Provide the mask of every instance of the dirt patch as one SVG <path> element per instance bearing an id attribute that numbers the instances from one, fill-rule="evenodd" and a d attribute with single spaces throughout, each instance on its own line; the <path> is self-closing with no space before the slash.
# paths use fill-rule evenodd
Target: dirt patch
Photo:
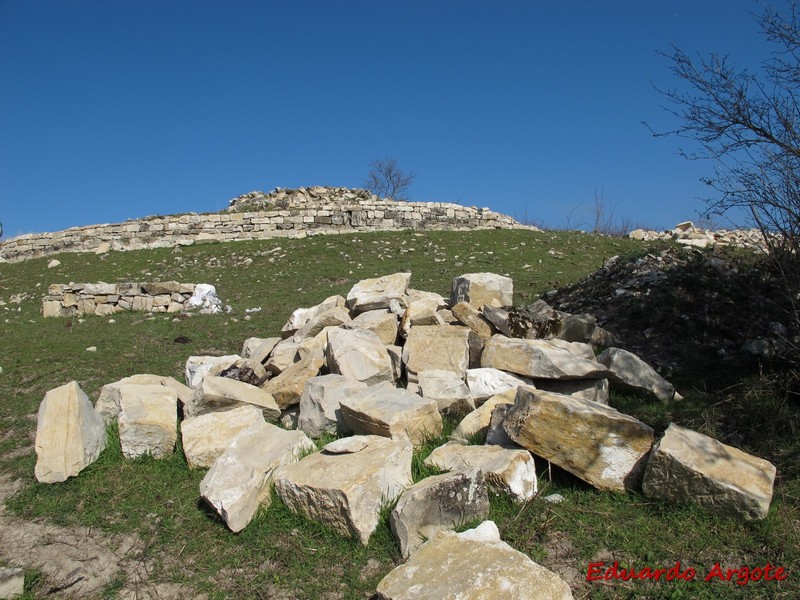
<path id="1" fill-rule="evenodd" d="M 7 513 L 4 502 L 24 487 L 23 482 L 0 473 L 0 563 L 37 571 L 43 576 L 36 586 L 36 592 L 56 598 L 97 598 L 105 588 L 119 586 L 118 597 L 129 599 L 167 599 L 198 598 L 197 594 L 186 588 L 174 584 L 150 581 L 151 564 L 141 556 L 145 545 L 137 536 L 105 535 L 89 527 L 61 527 L 41 520 L 25 521 Z"/>

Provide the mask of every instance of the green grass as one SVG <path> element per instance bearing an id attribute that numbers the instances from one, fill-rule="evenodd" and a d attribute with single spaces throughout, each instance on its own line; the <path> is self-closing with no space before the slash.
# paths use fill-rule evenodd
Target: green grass
<path id="1" fill-rule="evenodd" d="M 212 598 L 285 596 L 303 598 L 362 598 L 370 596 L 379 580 L 401 560 L 385 515 L 367 547 L 289 512 L 276 498 L 239 534 L 231 534 L 217 516 L 199 500 L 198 484 L 206 471 L 188 469 L 180 451 L 164 460 L 122 458 L 114 428 L 109 431 L 109 449 L 79 476 L 60 484 L 40 485 L 32 478 L 35 459 L 32 450 L 36 411 L 46 391 L 74 379 L 94 401 L 102 385 L 135 373 L 154 373 L 181 378 L 188 355 L 238 353 L 246 337 L 276 335 L 294 308 L 313 305 L 333 294 L 344 294 L 360 279 L 406 270 L 412 272 L 412 287 L 448 295 L 452 278 L 466 272 L 493 271 L 514 277 L 516 304 L 530 303 L 546 291 L 579 280 L 613 255 L 642 251 L 648 247 L 638 242 L 575 233 L 499 231 L 373 233 L 209 245 L 121 253 L 57 255 L 63 265 L 47 270 L 47 258 L 0 266 L 0 403 L 0 470 L 26 482 L 22 490 L 7 502 L 9 511 L 26 519 L 41 518 L 63 526 L 86 525 L 106 534 L 132 534 L 142 541 L 142 558 L 151 562 L 153 579 L 184 584 Z M 642 397 L 616 396 L 613 404 L 661 431 L 674 420 L 772 460 L 780 470 L 770 517 L 763 522 L 746 524 L 697 509 L 648 501 L 638 494 L 600 493 L 554 467 L 538 463 L 542 494 L 558 492 L 567 498 L 558 505 L 539 500 L 520 506 L 499 495 L 491 498 L 491 514 L 508 543 L 550 568 L 573 568 L 575 598 L 800 598 L 800 573 L 794 571 L 787 581 L 738 585 L 697 581 L 686 584 L 634 582 L 589 585 L 585 580 L 587 564 L 594 560 L 667 567 L 679 561 L 704 573 L 717 561 L 731 565 L 769 563 L 793 567 L 800 564 L 800 476 L 797 434 L 797 407 L 766 384 L 731 381 L 738 385 L 722 395 L 689 394 L 685 402 L 668 405 Z M 109 318 L 44 319 L 40 316 L 41 298 L 50 283 L 172 280 L 215 284 L 223 301 L 235 309 L 231 314 L 183 318 L 126 313 Z M 414 454 L 414 481 L 437 473 L 422 462 L 456 425 L 448 420 L 443 436 L 430 440 Z M 44 596 L 50 585 L 41 573 L 29 572 L 25 597 Z M 104 590 L 109 598 L 124 586 L 123 573 Z M 14 294 L 29 295 L 19 304 L 10 303 Z M 262 307 L 245 321 L 245 308 Z M 174 342 L 180 335 L 190 339 L 185 345 Z"/>

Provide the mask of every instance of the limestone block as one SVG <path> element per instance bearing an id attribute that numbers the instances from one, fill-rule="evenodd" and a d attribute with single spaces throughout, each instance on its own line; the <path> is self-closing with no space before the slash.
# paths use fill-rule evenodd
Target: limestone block
<path id="1" fill-rule="evenodd" d="M 187 360 L 185 366 L 185 374 L 186 384 L 191 388 L 195 388 L 201 381 L 212 369 L 221 367 L 225 368 L 233 364 L 241 358 L 239 355 L 227 355 L 219 357 L 209 356 L 190 356 Z"/>
<path id="2" fill-rule="evenodd" d="M 88 283 L 84 285 L 83 292 L 86 295 L 111 295 L 118 294 L 118 289 L 117 284 L 101 282 L 95 283 Z"/>
<path id="3" fill-rule="evenodd" d="M 426 438 L 438 435 L 442 432 L 442 420 L 435 400 L 427 400 L 405 389 L 396 388 L 391 384 L 386 382 L 367 388 L 347 398 L 340 400 L 341 411 L 345 421 L 355 434 L 370 434 L 394 438 L 408 437 L 415 446 L 420 446 Z"/>
<path id="4" fill-rule="evenodd" d="M 217 512 L 233 532 L 241 531 L 252 519 L 260 506 L 268 507 L 271 499 L 270 486 L 274 468 L 299 460 L 302 455 L 317 449 L 303 432 L 284 430 L 277 426 L 265 423 L 260 423 L 244 431 L 234 439 L 225 452 L 217 458 L 200 484 L 200 494 Z"/>
<path id="5" fill-rule="evenodd" d="M 281 373 L 298 360 L 298 351 L 300 347 L 300 343 L 296 342 L 291 338 L 287 338 L 276 344 L 271 351 L 266 362 L 262 361 L 266 369 L 276 375 Z"/>
<path id="6" fill-rule="evenodd" d="M 564 395 L 571 396 L 604 404 L 608 404 L 610 385 L 608 379 L 558 380 L 540 380 L 533 380 L 533 385 L 538 389 Z"/>
<path id="7" fill-rule="evenodd" d="M 267 338 L 251 337 L 247 338 L 243 344 L 241 355 L 244 358 L 250 358 L 253 353 L 263 344 L 269 339 Z M 276 340 L 276 344 L 282 338 L 271 338 Z"/>
<path id="8" fill-rule="evenodd" d="M 250 404 L 227 411 L 207 413 L 202 415 L 185 419 L 181 425 L 182 444 L 189 468 L 208 468 L 231 444 L 236 437 L 244 430 L 254 426 L 260 426 L 264 421 L 262 411 L 257 407 Z"/>
<path id="9" fill-rule="evenodd" d="M 450 416 L 462 416 L 476 409 L 468 388 L 462 379 L 455 372 L 440 370 L 425 370 L 418 373 L 420 394 L 424 398 L 436 400 L 440 414 Z"/>
<path id="10" fill-rule="evenodd" d="M 154 282 L 141 284 L 144 292 L 152 296 L 165 295 L 170 295 L 174 293 L 179 293 L 181 289 L 181 283 L 174 281 L 168 281 L 164 282 Z"/>
<path id="11" fill-rule="evenodd" d="M 479 309 L 486 304 L 495 304 L 501 306 L 509 306 L 513 304 L 513 282 L 512 278 L 490 273 L 472 273 L 462 275 L 454 279 L 452 286 L 450 302 L 452 306 L 464 301 Z"/>
<path id="12" fill-rule="evenodd" d="M 293 339 L 296 342 L 301 342 L 308 338 L 312 338 L 318 334 L 327 327 L 337 327 L 342 324 L 349 323 L 351 319 L 347 308 L 337 306 L 320 312 L 312 317 L 294 334 Z"/>
<path id="13" fill-rule="evenodd" d="M 402 301 L 411 278 L 411 273 L 397 273 L 374 279 L 368 279 L 360 281 L 352 287 L 347 296 L 347 305 L 355 314 L 367 311 L 390 308 L 392 300 Z"/>
<path id="14" fill-rule="evenodd" d="M 452 440 L 462 443 L 467 444 L 471 441 L 482 436 L 488 432 L 488 428 L 491 422 L 491 415 L 495 407 L 501 404 L 513 404 L 516 396 L 516 387 L 506 390 L 489 398 L 476 409 L 465 416 L 450 436 Z"/>
<path id="15" fill-rule="evenodd" d="M 569 600 L 573 598 L 569 585 L 556 574 L 534 562 L 527 556 L 501 541 L 496 525 L 487 520 L 477 528 L 457 534 L 452 532 L 439 532 L 415 552 L 408 561 L 392 570 L 378 583 L 376 598 L 380 600 L 421 600 L 440 599 L 477 600 L 511 598 L 518 600 Z"/>
<path id="16" fill-rule="evenodd" d="M 248 341 L 257 339 L 261 342 L 256 345 L 253 345 L 248 348 L 249 352 L 247 357 L 264 364 L 274 349 L 281 340 L 281 337 L 273 337 L 269 338 L 249 338 Z M 244 345 L 248 345 L 246 341 Z"/>
<path id="17" fill-rule="evenodd" d="M 35 443 L 35 450 L 37 457 L 35 472 L 36 479 L 42 483 L 52 483 L 61 482 L 77 474 L 97 459 L 106 446 L 106 433 L 104 419 L 92 406 L 88 398 L 75 381 L 48 391 L 39 407 Z"/>
<path id="18" fill-rule="evenodd" d="M 95 408 L 104 418 L 108 422 L 116 418 L 120 411 L 121 388 L 129 385 L 161 387 L 164 377 L 152 374 L 136 374 L 105 385 L 101 389 Z"/>
<path id="19" fill-rule="evenodd" d="M 328 369 L 333 373 L 343 375 L 352 379 L 372 385 L 385 381 L 394 382 L 394 373 L 391 360 L 383 344 L 377 334 L 365 329 L 355 329 L 339 328 L 330 331 L 328 335 L 328 344 L 326 356 Z"/>
<path id="20" fill-rule="evenodd" d="M 157 459 L 173 454 L 177 437 L 177 391 L 165 386 L 152 386 L 122 385 L 120 389 L 120 412 L 118 418 L 120 441 L 123 455 L 127 458 L 137 458 L 148 454 Z"/>
<path id="21" fill-rule="evenodd" d="M 467 302 L 462 301 L 452 306 L 451 311 L 453 315 L 459 322 L 468 327 L 473 331 L 485 342 L 489 340 L 496 332 L 495 327 L 472 305 Z"/>
<path id="22" fill-rule="evenodd" d="M 285 338 L 292 336 L 310 320 L 326 310 L 337 307 L 344 307 L 346 303 L 344 298 L 338 295 L 329 297 L 319 304 L 308 308 L 299 308 L 294 311 L 287 322 L 281 330 L 281 335 Z"/>
<path id="23" fill-rule="evenodd" d="M 0 567 L 0 599 L 12 599 L 23 595 L 24 591 L 24 569 L 20 568 Z"/>
<path id="24" fill-rule="evenodd" d="M 340 401 L 367 387 L 365 383 L 351 379 L 342 375 L 330 374 L 314 377 L 308 380 L 300 399 L 299 410 L 298 428 L 306 433 L 309 437 L 317 438 L 325 432 L 332 434 L 340 433 L 344 434 L 351 433 L 350 427 L 346 423 L 341 413 Z"/>
<path id="25" fill-rule="evenodd" d="M 539 456 L 561 467 L 599 489 L 618 490 L 637 490 L 640 486 L 645 464 L 653 442 L 653 430 L 643 423 L 610 407 L 592 401 L 546 392 L 531 387 L 523 386 L 518 389 L 514 405 L 507 415 L 503 425 L 512 440 Z"/>
<path id="26" fill-rule="evenodd" d="M 242 358 L 219 372 L 219 376 L 237 380 L 255 386 L 259 386 L 267 380 L 268 376 L 267 372 L 264 366 L 256 360 L 246 358 Z M 213 373 L 209 371 L 209 376 Z"/>
<path id="27" fill-rule="evenodd" d="M 533 457 L 527 450 L 515 450 L 489 445 L 478 446 L 466 445 L 451 441 L 435 449 L 425 460 L 424 464 L 448 471 L 458 470 L 467 467 L 477 467 L 481 469 L 490 485 L 499 492 L 508 494 L 515 502 L 524 502 L 534 497 L 538 489 L 538 485 Z"/>
<path id="28" fill-rule="evenodd" d="M 680 502 L 694 502 L 710 511 L 746 520 L 766 519 L 771 502 L 776 469 L 770 462 L 756 457 L 697 432 L 671 423 L 663 437 L 655 445 L 648 461 L 642 486 L 645 497 Z"/>
<path id="29" fill-rule="evenodd" d="M 481 470 L 475 466 L 466 469 L 424 479 L 403 492 L 390 516 L 390 525 L 393 535 L 399 544 L 403 558 L 408 558 L 425 540 L 433 537 L 436 532 L 451 530 L 464 523 L 488 517 L 489 511 L 489 499 L 485 478 Z"/>
<path id="30" fill-rule="evenodd" d="M 192 417 L 211 412 L 222 411 L 245 405 L 257 406 L 262 412 L 265 419 L 276 421 L 280 416 L 281 410 L 272 395 L 262 389 L 247 383 L 229 378 L 209 375 L 203 378 L 201 382 L 195 389 L 194 401 L 185 408 L 185 416 Z"/>
<path id="31" fill-rule="evenodd" d="M 468 341 L 470 329 L 464 327 L 444 326 L 436 325 L 434 326 L 418 326 L 413 328 L 406 341 L 403 352 L 403 360 L 406 370 L 408 380 L 414 382 L 418 381 L 417 375 L 420 371 L 436 369 L 453 371 L 463 380 L 469 364 L 469 346 Z"/>
<path id="32" fill-rule="evenodd" d="M 346 441 L 350 449 L 341 447 L 343 439 L 332 443 L 333 451 L 326 450 L 307 456 L 299 462 L 281 467 L 274 472 L 275 489 L 280 499 L 293 512 L 324 523 L 345 536 L 353 536 L 365 545 L 378 524 L 381 508 L 413 483 L 411 473 L 412 445 L 406 440 L 394 440 L 378 436 L 357 436 Z"/>
<path id="33" fill-rule="evenodd" d="M 61 300 L 54 300 L 50 301 L 43 301 L 42 312 L 43 317 L 56 317 L 67 316 L 68 313 L 66 308 L 62 304 Z"/>
<path id="34" fill-rule="evenodd" d="M 403 338 L 407 337 L 412 327 L 420 325 L 444 325 L 438 314 L 438 310 L 443 306 L 444 299 L 440 298 L 435 298 L 431 299 L 421 299 L 411 302 L 406 308 L 401 319 L 399 332 Z"/>
<path id="35" fill-rule="evenodd" d="M 487 367 L 466 370 L 466 382 L 471 395 L 477 406 L 479 406 L 489 398 L 512 389 L 514 393 L 519 385 L 529 385 L 533 382 L 531 379 L 518 376 L 498 369 Z"/>
<path id="36" fill-rule="evenodd" d="M 494 336 L 485 344 L 481 362 L 482 367 L 490 367 L 533 378 L 548 379 L 581 379 L 602 378 L 606 376 L 606 367 L 592 360 L 578 356 L 569 350 L 556 346 L 551 341 L 508 338 L 499 334 Z"/>
<path id="37" fill-rule="evenodd" d="M 272 395 L 279 408 L 284 409 L 292 405 L 299 404 L 302 393 L 306 383 L 310 379 L 317 376 L 325 362 L 324 354 L 320 351 L 309 355 L 297 362 L 290 365 L 278 375 L 263 384 L 261 389 Z"/>
<path id="38" fill-rule="evenodd" d="M 384 345 L 393 345 L 397 341 L 398 331 L 398 319 L 396 315 L 387 310 L 376 310 L 363 312 L 355 317 L 350 324 L 353 328 L 366 329 L 376 333 Z"/>
<path id="39" fill-rule="evenodd" d="M 608 348 L 597 357 L 597 361 L 609 368 L 608 376 L 615 385 L 622 389 L 651 392 L 660 399 L 666 401 L 672 400 L 675 396 L 675 388 L 663 378 L 649 365 L 633 353 L 619 348 Z"/>

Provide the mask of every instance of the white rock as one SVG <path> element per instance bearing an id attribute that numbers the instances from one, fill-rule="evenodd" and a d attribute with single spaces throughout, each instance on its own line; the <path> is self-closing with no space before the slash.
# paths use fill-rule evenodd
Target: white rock
<path id="1" fill-rule="evenodd" d="M 332 330 L 328 333 L 328 343 L 326 356 L 328 369 L 333 373 L 372 385 L 382 382 L 394 382 L 394 374 L 391 360 L 383 344 L 377 334 L 369 330 L 340 328 Z"/>
<path id="2" fill-rule="evenodd" d="M 310 320 L 315 318 L 321 313 L 332 308 L 345 306 L 345 299 L 340 296 L 332 296 L 327 298 L 319 304 L 309 308 L 299 308 L 294 311 L 287 322 L 281 330 L 282 335 L 286 337 L 292 336 Z"/>
<path id="3" fill-rule="evenodd" d="M 190 468 L 208 468 L 231 444 L 236 437 L 248 428 L 265 423 L 262 412 L 257 406 L 247 405 L 229 411 L 209 413 L 185 419 L 181 425 L 181 434 L 184 453 Z"/>
<path id="4" fill-rule="evenodd" d="M 451 530 L 463 523 L 487 517 L 489 512 L 489 500 L 485 478 L 480 468 L 472 467 L 463 470 L 425 478 L 402 493 L 390 517 L 391 530 L 400 547 L 402 556 L 407 559 L 426 539 L 431 538 L 438 531 Z"/>
<path id="5" fill-rule="evenodd" d="M 340 401 L 351 396 L 357 392 L 366 388 L 367 384 L 341 375 L 331 374 L 312 378 L 308 380 L 300 399 L 299 410 L 298 428 L 314 439 L 325 433 L 351 433 L 341 414 Z"/>
<path id="6" fill-rule="evenodd" d="M 476 529 L 461 533 L 439 532 L 415 552 L 408 561 L 392 570 L 377 586 L 376 600 L 426 600 L 443 598 L 465 600 L 504 599 L 525 600 L 569 600 L 573 598 L 569 585 L 557 575 L 533 561 L 504 542 L 500 541 L 496 526 L 487 526 L 485 522 Z"/>
<path id="7" fill-rule="evenodd" d="M 672 400 L 675 396 L 675 388 L 663 378 L 649 365 L 633 353 L 619 348 L 608 348 L 597 357 L 597 361 L 609 368 L 608 376 L 615 385 L 623 389 L 630 389 L 651 392 L 660 399 L 666 401 Z"/>
<path id="8" fill-rule="evenodd" d="M 469 329 L 464 327 L 434 325 L 413 327 L 406 341 L 403 352 L 403 360 L 406 370 L 408 381 L 416 383 L 418 379 L 417 375 L 420 371 L 435 369 L 453 371 L 463 380 L 469 365 Z"/>
<path id="9" fill-rule="evenodd" d="M 365 545 L 378 524 L 382 507 L 396 498 L 404 489 L 412 484 L 411 470 L 412 446 L 407 440 L 394 440 L 377 436 L 364 436 L 369 445 L 354 453 L 336 453 L 322 452 L 309 455 L 297 463 L 281 467 L 274 473 L 275 489 L 280 498 L 292 512 L 326 524 L 341 534 L 354 537 Z"/>
<path id="10" fill-rule="evenodd" d="M 521 385 L 529 385 L 533 382 L 529 378 L 521 377 L 498 369 L 486 367 L 468 369 L 466 373 L 466 383 L 469 389 L 471 395 L 474 400 L 476 405 L 479 406 L 489 398 L 509 390 L 514 390 Z"/>
<path id="11" fill-rule="evenodd" d="M 467 386 L 457 374 L 451 371 L 437 370 L 426 370 L 418 373 L 420 396 L 436 401 L 440 412 L 444 415 L 458 416 L 467 414 L 476 408 Z"/>
<path id="12" fill-rule="evenodd" d="M 606 374 L 606 367 L 592 360 L 578 356 L 566 348 L 556 346 L 552 340 L 524 339 L 512 339 L 498 334 L 494 336 L 485 344 L 481 362 L 482 367 L 491 367 L 529 377 L 543 379 L 578 379 L 603 378 Z"/>
<path id="13" fill-rule="evenodd" d="M 195 388 L 200 382 L 205 375 L 215 368 L 225 368 L 230 366 L 242 358 L 238 355 L 228 355 L 219 357 L 209 356 L 191 356 L 187 359 L 185 367 L 185 374 L 186 384 L 191 388 Z"/>
<path id="14" fill-rule="evenodd" d="M 252 405 L 261 409 L 265 418 L 271 420 L 277 420 L 280 416 L 281 410 L 272 395 L 262 389 L 244 382 L 228 378 L 208 375 L 204 377 L 195 389 L 194 401 L 184 409 L 187 417 L 192 417 L 211 412 L 226 410 L 244 405 Z"/>
<path id="15" fill-rule="evenodd" d="M 347 398 L 340 400 L 342 415 L 349 426 L 355 434 L 370 434 L 400 439 L 409 438 L 415 446 L 420 446 L 426 438 L 439 435 L 442 430 L 442 421 L 436 401 L 422 398 L 408 390 L 397 388 L 387 382 L 364 389 Z"/>
<path id="16" fill-rule="evenodd" d="M 75 381 L 64 385 L 47 392 L 39 408 L 35 444 L 37 459 L 35 470 L 36 479 L 42 483 L 50 483 L 63 482 L 68 478 L 77 474 L 97 459 L 106 446 L 106 433 L 104 419 L 92 406 L 88 398 Z"/>
<path id="17" fill-rule="evenodd" d="M 362 280 L 352 287 L 347 296 L 347 306 L 356 313 L 373 310 L 390 308 L 392 301 L 403 301 L 405 293 L 410 281 L 411 273 L 397 273 L 385 276 L 379 278 Z"/>
<path id="18" fill-rule="evenodd" d="M 118 418 L 120 441 L 123 455 L 127 458 L 137 458 L 148 454 L 157 459 L 173 454 L 177 437 L 177 392 L 165 386 L 129 385 L 120 386 L 120 412 Z"/>
<path id="19" fill-rule="evenodd" d="M 305 434 L 299 431 L 286 431 L 276 426 L 262 422 L 245 430 L 233 440 L 225 452 L 217 458 L 200 484 L 200 494 L 220 515 L 232 531 L 239 532 L 252 520 L 259 506 L 269 507 L 270 502 L 270 485 L 274 469 L 282 465 L 297 461 L 305 453 L 312 452 L 317 449 Z"/>
<path id="20" fill-rule="evenodd" d="M 350 324 L 352 328 L 366 329 L 376 333 L 384 345 L 394 345 L 397 340 L 398 332 L 398 320 L 397 315 L 387 310 L 375 310 L 363 312 L 353 319 Z"/>
<path id="21" fill-rule="evenodd" d="M 55 259 L 53 259 L 48 262 L 47 267 L 48 269 L 55 268 L 61 265 L 62 264 L 59 260 Z"/>
<path id="22" fill-rule="evenodd" d="M 424 461 L 426 465 L 433 466 L 447 471 L 462 469 L 466 467 L 477 467 L 482 470 L 489 484 L 497 490 L 508 494 L 515 502 L 523 502 L 535 497 L 538 487 L 533 456 L 526 450 L 515 450 L 503 448 L 499 446 L 470 446 L 451 441 L 435 449 Z"/>

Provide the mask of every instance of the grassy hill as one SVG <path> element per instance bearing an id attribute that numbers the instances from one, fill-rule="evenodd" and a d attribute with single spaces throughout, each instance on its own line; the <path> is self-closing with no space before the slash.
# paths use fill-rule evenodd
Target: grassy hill
<path id="1" fill-rule="evenodd" d="M 171 375 L 182 380 L 184 363 L 189 355 L 239 353 L 246 337 L 276 335 L 294 308 L 316 304 L 331 294 L 345 294 L 357 280 L 400 271 L 412 271 L 412 287 L 448 295 L 452 279 L 461 273 L 487 271 L 510 275 L 515 281 L 515 304 L 529 303 L 548 290 L 571 284 L 594 271 L 613 255 L 646 252 L 645 243 L 578 233 L 493 230 L 476 232 L 368 233 L 221 244 L 107 254 L 61 254 L 59 268 L 47 269 L 48 258 L 0 266 L 0 423 L 0 481 L 16 491 L 7 501 L 6 518 L 55 524 L 65 531 L 86 527 L 109 541 L 130 540 L 135 550 L 115 565 L 120 572 L 98 590 L 97 597 L 113 597 L 133 586 L 125 574 L 138 570 L 149 585 L 182 586 L 187 595 L 206 593 L 209 598 L 365 598 L 401 558 L 384 520 L 367 548 L 290 513 L 277 500 L 240 534 L 234 535 L 199 502 L 198 485 L 205 471 L 189 471 L 179 449 L 169 460 L 125 460 L 112 448 L 82 474 L 62 484 L 42 485 L 33 480 L 35 414 L 46 391 L 74 379 L 94 401 L 102 385 L 136 373 Z M 567 578 L 577 598 L 753 598 L 800 597 L 800 475 L 796 433 L 775 456 L 763 456 L 776 463 L 780 474 L 769 519 L 748 525 L 691 507 L 660 504 L 634 494 L 601 493 L 540 460 L 542 494 L 561 493 L 566 500 L 558 505 L 537 500 L 521 507 L 493 497 L 491 511 L 505 541 Z M 109 318 L 41 318 L 41 298 L 50 283 L 163 280 L 214 284 L 222 301 L 233 307 L 233 313 L 176 319 L 171 316 L 122 313 Z M 642 397 L 615 396 L 611 403 L 662 431 L 671 420 L 697 429 L 719 410 L 775 405 L 774 393 L 750 386 L 735 403 L 727 396 L 694 392 L 679 406 L 665 406 Z M 695 582 L 586 582 L 587 564 L 599 561 L 639 566 L 696 568 Z M 724 567 L 762 567 L 768 562 L 790 568 L 790 578 L 782 582 L 703 582 L 704 575 L 718 562 Z M 28 597 L 39 597 L 67 583 L 49 580 L 34 564 L 27 576 Z M 435 439 L 423 449 L 418 459 L 437 445 Z M 0 565 L 12 558 L 0 549 Z"/>

